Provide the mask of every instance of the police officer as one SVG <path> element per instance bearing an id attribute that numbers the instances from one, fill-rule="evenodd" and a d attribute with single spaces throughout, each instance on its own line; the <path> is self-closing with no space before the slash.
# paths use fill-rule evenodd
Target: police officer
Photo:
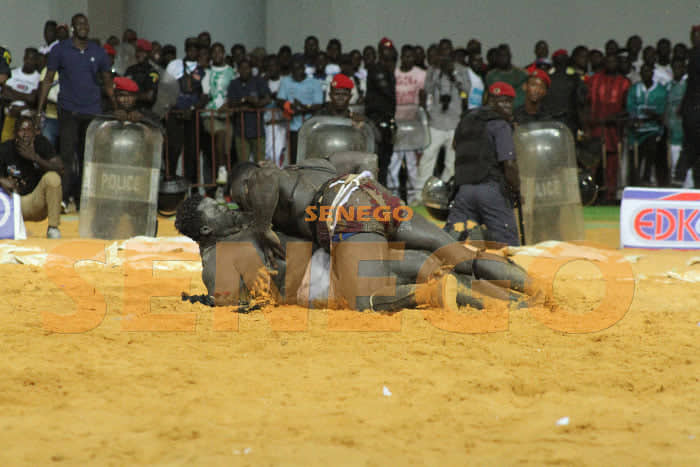
<path id="1" fill-rule="evenodd" d="M 458 189 L 453 206 L 450 210 L 445 228 L 448 232 L 460 230 L 454 226 L 465 226 L 472 222 L 486 227 L 488 240 L 514 246 L 520 244 L 515 216 L 513 210 L 513 197 L 517 200 L 520 186 L 511 125 L 515 92 L 512 86 L 503 82 L 495 82 L 489 88 L 488 104 L 480 108 L 473 109 L 463 115 L 456 130 L 453 143 L 455 150 L 455 181 Z"/>
<path id="2" fill-rule="evenodd" d="M 125 76 L 135 81 L 138 86 L 139 90 L 137 98 L 137 107 L 150 110 L 155 102 L 157 95 L 158 83 L 160 76 L 158 71 L 150 62 L 149 57 L 152 50 L 152 43 L 144 39 L 138 39 L 136 43 L 136 57 L 137 63 L 127 68 Z"/>
<path id="3" fill-rule="evenodd" d="M 384 37 L 379 44 L 379 61 L 368 66 L 366 101 L 366 114 L 369 119 L 374 122 L 379 131 L 379 135 L 377 152 L 379 160 L 379 181 L 382 185 L 386 185 L 388 169 L 393 151 L 393 141 L 395 129 L 396 91 L 396 82 L 394 72 L 397 54 L 392 42 Z"/>

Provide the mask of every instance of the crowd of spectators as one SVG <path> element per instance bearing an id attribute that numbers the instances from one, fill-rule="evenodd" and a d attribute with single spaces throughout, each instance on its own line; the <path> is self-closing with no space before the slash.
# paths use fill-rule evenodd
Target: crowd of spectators
<path id="1" fill-rule="evenodd" d="M 71 210 L 78 202 L 85 131 L 92 116 L 114 111 L 113 77 L 129 77 L 138 85 L 137 106 L 158 115 L 167 137 L 167 177 L 173 177 L 179 160 L 183 160 L 184 177 L 197 184 L 196 150 L 202 151 L 205 182 L 225 183 L 230 162 L 267 159 L 280 166 L 296 163 L 299 128 L 328 103 L 335 76 L 347 77 L 350 104 L 364 107 L 364 115 L 377 128 L 380 181 L 397 191 L 401 166 L 407 167 L 408 202 L 420 202 L 420 188 L 434 174 L 446 180 L 454 175 L 454 132 L 464 111 L 483 105 L 490 84 L 503 81 L 515 88 L 515 125 L 537 120 L 557 120 L 567 125 L 579 145 L 589 148 L 594 141 L 604 150 L 587 163 L 607 189 L 604 201 L 615 203 L 619 187 L 629 184 L 656 186 L 691 186 L 696 127 L 683 125 L 681 110 L 687 85 L 686 74 L 689 57 L 700 48 L 700 27 L 692 28 L 690 45 L 662 40 L 646 44 L 638 34 L 629 37 L 623 47 L 611 38 L 601 50 L 581 45 L 570 51 L 559 48 L 552 53 L 546 40 L 536 42 L 532 59 L 519 58 L 524 67 L 514 66 L 508 43 L 485 49 L 477 38 L 468 41 L 463 48 L 446 38 L 425 47 L 417 44 L 395 45 L 388 37 L 366 47 L 347 51 L 339 39 L 331 38 L 322 50 L 318 37 L 308 35 L 298 53 L 288 44 L 273 52 L 237 43 L 229 48 L 206 32 L 187 38 L 179 51 L 177 45 L 142 39 L 131 29 L 103 41 L 90 38 L 88 18 L 78 13 L 70 26 L 46 21 L 42 47 L 25 49 L 22 63 L 12 68 L 10 51 L 0 49 L 0 83 L 3 108 L 2 142 L 13 138 L 16 118 L 34 111 L 41 117 L 40 129 L 62 162 L 63 209 Z M 405 118 L 397 108 L 409 104 L 423 106 L 429 118 L 430 145 L 422 151 L 393 151 L 391 143 L 396 120 Z M 197 129 L 203 137 L 196 143 Z M 696 187 L 700 173 L 694 173 Z"/>

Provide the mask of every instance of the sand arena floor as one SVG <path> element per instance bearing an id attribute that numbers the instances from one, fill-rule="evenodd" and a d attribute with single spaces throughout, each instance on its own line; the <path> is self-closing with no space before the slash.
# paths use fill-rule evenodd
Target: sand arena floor
<path id="1" fill-rule="evenodd" d="M 141 464 L 196 465 L 518 465 L 697 465 L 700 461 L 700 284 L 700 263 L 693 264 L 691 252 L 623 251 L 615 257 L 617 271 L 630 271 L 630 276 L 607 281 L 591 261 L 576 261 L 560 269 L 552 290 L 558 304 L 554 311 L 541 308 L 502 311 L 488 316 L 469 310 L 459 315 L 473 327 L 498 323 L 506 329 L 488 333 L 449 332 L 436 327 L 454 325 L 450 318 L 431 311 L 409 310 L 392 316 L 368 317 L 364 325 L 383 327 L 385 331 L 339 331 L 352 320 L 347 314 L 290 307 L 263 310 L 241 315 L 181 302 L 178 291 L 204 292 L 198 272 L 160 272 L 156 278 L 128 266 L 89 264 L 74 270 L 57 261 L 43 266 L 0 264 L 2 278 L 0 411 L 1 465 L 118 465 Z M 27 225 L 32 237 L 22 245 L 71 251 L 78 223 L 66 218 L 63 241 L 46 241 L 44 223 Z M 556 317 L 569 313 L 569 325 L 598 312 L 598 323 L 618 321 L 599 332 L 567 333 L 549 328 L 563 325 Z M 69 294 L 89 313 L 72 324 L 89 326 L 104 311 L 94 330 L 67 334 L 50 331 L 64 317 L 77 309 Z M 152 300 L 151 315 L 171 314 L 167 319 L 140 321 L 124 310 L 137 309 L 152 294 L 174 297 Z M 616 229 L 588 230 L 589 241 L 617 246 Z M 515 260 L 529 267 L 536 262 L 540 271 L 551 269 L 555 259 L 518 255 Z M 128 331 L 135 321 L 180 329 L 173 331 Z M 612 294 L 611 309 L 595 310 L 608 292 Z M 161 235 L 175 235 L 171 223 L 161 221 Z M 616 317 L 631 287 L 631 305 Z M 100 252 L 105 243 L 79 247 Z"/>

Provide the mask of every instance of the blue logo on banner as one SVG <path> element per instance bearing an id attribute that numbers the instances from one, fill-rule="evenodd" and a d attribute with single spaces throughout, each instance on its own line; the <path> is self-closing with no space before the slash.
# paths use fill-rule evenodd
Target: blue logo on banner
<path id="1" fill-rule="evenodd" d="M 0 239 L 14 239 L 14 226 L 15 222 L 14 215 L 14 203 L 11 195 L 7 195 L 4 191 L 0 189 Z"/>

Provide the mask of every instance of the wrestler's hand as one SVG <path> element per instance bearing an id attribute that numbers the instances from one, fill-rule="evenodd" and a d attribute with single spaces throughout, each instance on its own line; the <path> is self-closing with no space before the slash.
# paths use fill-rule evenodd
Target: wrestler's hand
<path id="1" fill-rule="evenodd" d="M 271 266 L 275 267 L 277 266 L 276 257 L 281 259 L 284 258 L 284 251 L 279 238 L 275 232 L 270 228 L 258 234 L 259 239 L 265 255 L 265 259 Z"/>

